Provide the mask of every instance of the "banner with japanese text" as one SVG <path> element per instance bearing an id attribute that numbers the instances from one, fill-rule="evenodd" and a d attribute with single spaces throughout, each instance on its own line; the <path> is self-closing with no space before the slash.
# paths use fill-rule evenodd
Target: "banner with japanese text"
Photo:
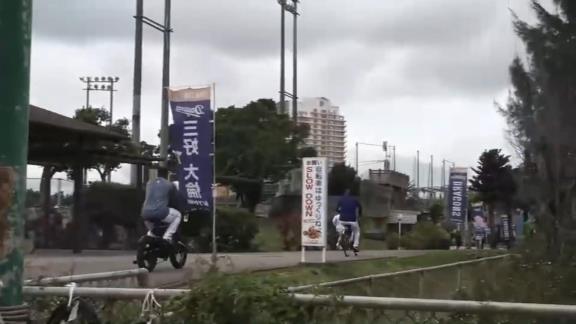
<path id="1" fill-rule="evenodd" d="M 190 210 L 197 209 L 211 209 L 213 204 L 213 181 L 214 177 L 213 162 L 213 112 L 211 108 L 211 95 L 213 90 L 209 87 L 196 89 L 171 90 L 169 94 L 171 109 L 174 123 L 170 128 L 170 147 L 178 160 L 178 166 L 177 173 L 180 193 L 184 195 L 187 206 Z"/>
<path id="2" fill-rule="evenodd" d="M 301 238 L 302 246 L 307 246 L 326 247 L 327 228 L 326 226 L 327 214 L 327 179 L 328 171 L 326 158 L 304 158 L 302 172 L 302 218 L 301 222 L 302 234 Z"/>
<path id="3" fill-rule="evenodd" d="M 464 223 L 467 218 L 467 168 L 450 168 L 449 180 L 448 205 L 449 219 L 454 223 Z"/>

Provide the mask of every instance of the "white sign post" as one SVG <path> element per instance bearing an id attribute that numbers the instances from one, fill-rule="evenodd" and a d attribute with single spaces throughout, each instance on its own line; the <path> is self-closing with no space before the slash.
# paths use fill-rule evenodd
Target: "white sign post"
<path id="1" fill-rule="evenodd" d="M 326 262 L 327 216 L 327 187 L 328 185 L 327 158 L 304 158 L 302 169 L 302 209 L 301 232 L 301 262 L 306 263 L 306 247 L 322 247 L 322 263 Z"/>

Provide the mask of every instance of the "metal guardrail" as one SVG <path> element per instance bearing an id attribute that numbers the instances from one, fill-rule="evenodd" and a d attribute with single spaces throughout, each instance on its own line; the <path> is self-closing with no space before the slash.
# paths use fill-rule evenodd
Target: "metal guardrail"
<path id="1" fill-rule="evenodd" d="M 293 298 L 300 303 L 322 306 L 335 304 L 363 308 L 370 308 L 388 310 L 435 312 L 442 313 L 490 314 L 495 315 L 520 315 L 540 317 L 571 318 L 576 318 L 576 305 L 537 304 L 531 303 L 516 303 L 481 301 L 437 300 L 433 299 L 399 298 L 357 296 L 342 296 L 303 294 L 292 294 Z M 156 299 L 165 299 L 175 297 L 187 293 L 189 289 L 141 289 L 119 288 L 98 288 L 76 287 L 74 291 L 74 296 L 98 299 L 144 299 L 151 291 Z M 50 296 L 69 297 L 70 288 L 64 287 L 46 287 L 26 286 L 23 290 L 24 295 L 32 297 L 43 297 Z"/>
<path id="2" fill-rule="evenodd" d="M 147 269 L 143 268 L 139 268 L 135 269 L 116 271 L 95 273 L 72 275 L 67 276 L 51 277 L 32 279 L 24 281 L 25 285 L 43 286 L 54 285 L 64 285 L 72 282 L 77 283 L 111 280 L 115 280 L 134 277 L 144 275 L 149 273 Z"/>
<path id="3" fill-rule="evenodd" d="M 368 308 L 377 308 L 391 310 L 420 311 L 452 313 L 483 314 L 530 315 L 540 317 L 565 317 L 576 318 L 576 305 L 535 304 L 531 303 L 516 303 L 481 301 L 443 300 L 427 299 L 401 298 L 377 297 L 354 296 L 344 296 L 335 300 L 336 302 L 347 306 L 352 306 Z M 299 302 L 317 305 L 333 305 L 336 297 L 328 295 L 294 294 L 293 297 Z"/>
<path id="4" fill-rule="evenodd" d="M 289 292 L 297 292 L 315 288 L 332 287 L 377 279 L 386 278 L 403 275 L 414 274 L 420 274 L 431 271 L 435 271 L 450 268 L 456 268 L 477 263 L 502 259 L 511 256 L 510 254 L 502 255 L 458 262 L 428 267 L 392 272 L 364 276 L 340 280 L 292 287 L 287 288 Z"/>

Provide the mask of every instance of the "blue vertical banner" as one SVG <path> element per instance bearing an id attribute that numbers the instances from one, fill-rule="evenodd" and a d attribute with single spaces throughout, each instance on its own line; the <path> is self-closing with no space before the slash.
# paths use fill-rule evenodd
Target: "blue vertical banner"
<path id="1" fill-rule="evenodd" d="M 451 222 L 459 224 L 465 222 L 467 218 L 467 168 L 450 168 L 449 180 L 448 205 L 449 218 Z"/>
<path id="2" fill-rule="evenodd" d="M 174 90 L 170 90 L 170 103 L 174 124 L 170 126 L 170 145 L 172 152 L 176 155 L 178 162 L 177 174 L 179 183 L 179 189 L 185 198 L 187 206 L 190 210 L 203 209 L 211 209 L 213 204 L 213 186 L 214 174 L 213 155 L 214 151 L 213 142 L 213 119 L 214 115 L 211 106 L 211 100 L 212 90 L 210 86 L 205 88 Z"/>

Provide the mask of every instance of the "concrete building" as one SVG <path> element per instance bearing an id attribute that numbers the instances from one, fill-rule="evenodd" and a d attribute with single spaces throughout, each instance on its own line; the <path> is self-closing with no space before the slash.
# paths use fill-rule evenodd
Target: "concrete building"
<path id="1" fill-rule="evenodd" d="M 337 163 L 344 163 L 346 158 L 346 124 L 344 116 L 341 113 L 339 107 L 332 104 L 329 99 L 322 97 L 303 99 L 298 106 L 298 122 L 302 124 L 307 124 L 310 128 L 310 135 L 304 145 L 314 147 L 320 157 L 327 157 L 330 167 Z"/>

